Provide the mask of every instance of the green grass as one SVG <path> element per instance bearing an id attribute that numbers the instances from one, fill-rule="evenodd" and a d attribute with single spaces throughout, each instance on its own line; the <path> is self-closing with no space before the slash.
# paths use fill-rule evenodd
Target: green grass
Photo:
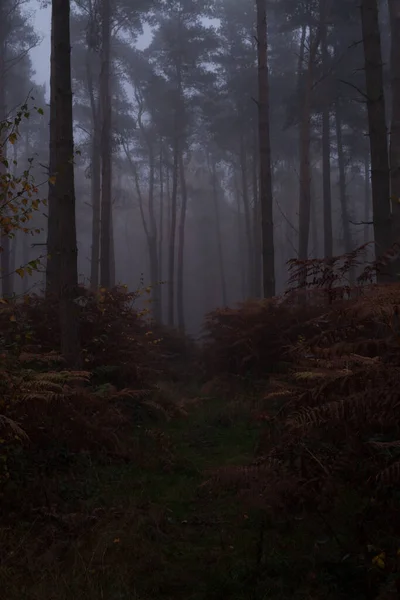
<path id="1" fill-rule="evenodd" d="M 265 514 L 249 509 L 231 492 L 210 491 L 202 485 L 207 477 L 207 470 L 216 467 L 247 464 L 252 460 L 260 435 L 259 428 L 250 416 L 254 405 L 250 396 L 237 403 L 206 400 L 191 409 L 188 417 L 132 427 L 140 450 L 137 463 L 115 464 L 96 462 L 84 456 L 78 460 L 72 472 L 67 470 L 52 481 L 40 480 L 28 491 L 16 488 L 16 512 L 10 507 L 9 527 L 0 527 L 0 598 L 11 600 L 308 600 L 364 599 L 365 569 L 360 569 L 356 555 L 343 563 L 343 547 L 338 547 L 337 536 L 342 539 L 345 546 L 352 545 L 350 521 L 360 507 L 358 498 L 347 494 L 338 508 L 333 534 L 316 513 L 313 518 L 299 521 L 283 514 L 266 523 Z M 43 509 L 37 513 L 18 511 L 18 503 L 22 498 L 29 505 L 29 494 L 36 499 L 31 503 L 39 506 L 38 498 L 42 498 Z M 169 441 L 163 446 L 158 445 L 147 429 Z"/>
<path id="2" fill-rule="evenodd" d="M 37 522 L 19 520 L 11 531 L 2 531 L 2 543 L 12 550 L 0 568 L 0 586 L 7 591 L 7 600 L 68 600 L 72 599 L 141 600 L 197 600 L 231 598 L 244 599 L 259 598 L 254 581 L 259 533 L 257 519 L 246 514 L 237 499 L 226 493 L 212 496 L 200 488 L 206 469 L 231 464 L 244 464 L 252 458 L 259 433 L 257 428 L 248 417 L 249 409 L 227 411 L 221 402 L 207 401 L 191 411 L 190 417 L 156 425 L 169 439 L 173 460 L 165 460 L 162 451 L 157 457 L 157 448 L 138 427 L 135 434 L 146 440 L 148 455 L 153 458 L 144 468 L 142 460 L 138 465 L 103 465 L 82 460 L 76 468 L 73 478 L 60 476 L 57 485 L 57 507 L 47 509 L 57 513 L 57 519 L 41 517 Z M 64 514 L 73 522 L 73 513 L 86 517 L 89 523 L 75 526 L 63 525 Z M 98 521 L 90 522 L 89 517 L 95 513 Z"/>

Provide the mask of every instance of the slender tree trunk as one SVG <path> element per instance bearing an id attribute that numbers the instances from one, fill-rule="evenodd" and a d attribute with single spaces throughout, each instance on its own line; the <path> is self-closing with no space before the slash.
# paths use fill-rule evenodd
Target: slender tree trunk
<path id="1" fill-rule="evenodd" d="M 267 27 L 266 0 L 256 0 L 257 14 L 258 80 L 259 97 L 258 101 L 259 119 L 259 135 L 260 197 L 262 229 L 263 279 L 263 289 L 264 297 L 271 297 L 275 295 L 274 237 L 273 212 L 273 202 L 271 156 L 269 112 L 269 83 L 267 53 Z"/>
<path id="2" fill-rule="evenodd" d="M 245 227 L 247 247 L 247 267 L 246 271 L 247 291 L 247 295 L 251 294 L 252 275 L 254 270 L 253 260 L 254 254 L 251 221 L 250 207 L 248 185 L 248 174 L 247 155 L 243 133 L 241 133 L 240 142 L 240 163 L 241 173 L 242 195 L 242 199 L 244 210 Z"/>
<path id="3" fill-rule="evenodd" d="M 349 253 L 353 250 L 353 246 L 350 225 L 350 217 L 348 207 L 346 188 L 346 173 L 343 147 L 341 111 L 340 100 L 339 98 L 336 103 L 336 133 L 338 158 L 339 180 L 339 196 L 341 209 L 343 233 L 345 253 Z M 352 286 L 355 282 L 355 272 L 353 267 L 349 272 L 350 282 Z"/>
<path id="4" fill-rule="evenodd" d="M 114 205 L 113 200 L 111 204 L 110 223 L 110 288 L 114 287 L 116 284 L 116 269 L 115 250 L 115 246 L 114 223 Z"/>
<path id="5" fill-rule="evenodd" d="M 178 253 L 177 270 L 177 307 L 178 327 L 181 332 L 185 332 L 184 303 L 184 251 L 185 227 L 187 204 L 187 195 L 186 180 L 184 168 L 183 154 L 181 151 L 179 158 L 180 185 L 181 187 L 181 206 L 179 228 Z"/>
<path id="6" fill-rule="evenodd" d="M 91 271 L 90 280 L 92 289 L 96 289 L 99 284 L 100 239 L 100 226 L 101 204 L 101 171 L 100 142 L 100 137 L 97 125 L 95 125 L 92 132 L 91 181 L 92 226 L 91 266 Z"/>
<path id="7" fill-rule="evenodd" d="M 311 256 L 314 258 L 319 256 L 319 234 L 318 230 L 317 209 L 317 200 L 315 192 L 315 186 L 311 184 L 311 214 L 310 218 L 311 226 L 311 233 L 312 243 Z"/>
<path id="8" fill-rule="evenodd" d="M 149 252 L 151 279 L 152 293 L 153 315 L 157 322 L 161 322 L 161 311 L 159 299 L 159 266 L 158 262 L 157 227 L 154 206 L 154 192 L 155 170 L 155 160 L 152 143 L 149 141 L 149 166 L 150 170 L 149 177 L 149 234 Z"/>
<path id="9" fill-rule="evenodd" d="M 330 129 L 330 106 L 329 89 L 323 100 L 324 103 L 322 111 L 322 147 L 323 169 L 323 203 L 324 225 L 324 254 L 325 258 L 331 258 L 333 253 L 332 220 L 331 180 L 331 166 L 330 162 L 331 154 Z M 327 29 L 326 0 L 320 0 L 320 15 L 322 62 L 323 75 L 327 83 L 329 64 L 329 56 L 327 42 Z"/>
<path id="10" fill-rule="evenodd" d="M 158 231 L 159 229 L 158 242 L 158 265 L 160 282 L 159 291 L 160 319 L 162 323 L 163 319 L 163 246 L 164 239 L 163 237 L 164 229 L 164 185 L 163 162 L 162 144 L 160 147 L 159 172 L 159 205 L 160 203 L 159 212 L 159 224 Z"/>
<path id="11" fill-rule="evenodd" d="M 102 287 L 111 288 L 111 243 L 112 183 L 112 175 L 111 112 L 110 77 L 111 27 L 111 13 L 110 0 L 102 0 L 101 39 L 102 39 L 101 58 L 100 89 L 101 116 L 102 120 L 101 141 L 101 181 L 102 185 L 101 194 L 101 230 L 100 253 L 100 283 Z"/>
<path id="12" fill-rule="evenodd" d="M 390 146 L 390 190 L 392 206 L 393 230 L 393 241 L 400 244 L 400 0 L 388 0 L 390 18 L 391 32 L 390 70 L 391 80 L 391 123 Z M 396 260 L 393 270 L 398 280 L 400 273 L 400 260 Z"/>
<path id="13" fill-rule="evenodd" d="M 7 41 L 8 29 L 7 7 L 0 6 L 0 105 L 0 123 L 5 121 L 7 116 L 7 103 L 6 99 L 7 81 L 6 59 L 7 55 Z M 13 291 L 10 276 L 10 239 L 7 231 L 3 230 L 0 233 L 0 238 L 1 250 L 0 261 L 2 292 L 3 297 L 11 297 Z M 7 171 L 4 162 L 7 158 L 7 143 L 4 136 L 2 140 L 0 137 L 0 176 Z M 2 214 L 5 218 L 8 212 L 6 205 L 1 207 Z M 4 134 L 7 135 L 7 130 Z"/>
<path id="14" fill-rule="evenodd" d="M 253 293 L 256 298 L 262 298 L 262 240 L 261 217 L 261 205 L 258 191 L 259 175 L 259 162 L 258 133 L 255 126 L 254 131 L 254 148 L 252 160 L 253 174 L 253 196 L 254 200 L 253 217 L 254 256 L 254 279 L 253 284 L 254 288 Z"/>
<path id="15" fill-rule="evenodd" d="M 92 234 L 91 257 L 91 268 L 90 281 L 92 289 L 96 289 L 99 284 L 100 239 L 101 192 L 101 156 L 100 152 L 101 136 L 101 129 L 100 112 L 95 98 L 93 82 L 89 52 L 88 51 L 87 62 L 87 79 L 90 101 L 92 117 L 91 159 L 91 194 L 92 216 Z"/>
<path id="16" fill-rule="evenodd" d="M 26 234 L 22 234 L 21 238 L 22 252 L 22 264 L 27 265 L 30 259 L 29 236 Z M 27 127 L 25 135 L 25 156 L 28 157 L 30 156 L 29 129 Z M 28 289 L 28 278 L 24 277 L 22 281 L 22 291 L 25 295 Z"/>
<path id="17" fill-rule="evenodd" d="M 168 282 L 168 325 L 172 328 L 174 324 L 175 302 L 174 285 L 175 271 L 175 246 L 176 232 L 177 210 L 178 181 L 179 173 L 179 143 L 177 135 L 174 141 L 173 162 L 172 187 L 171 201 L 170 220 L 169 247 Z"/>
<path id="18" fill-rule="evenodd" d="M 314 80 L 315 64 L 315 60 L 320 38 L 319 30 L 311 40 L 312 31 L 310 29 L 310 46 L 307 70 L 305 76 L 304 86 L 302 90 L 302 104 L 300 130 L 299 144 L 300 162 L 300 191 L 299 214 L 299 251 L 298 256 L 300 260 L 307 260 L 308 254 L 310 223 L 311 191 L 311 175 L 310 154 L 311 132 L 311 107 L 312 91 Z M 304 284 L 304 281 L 299 282 Z"/>
<path id="19" fill-rule="evenodd" d="M 212 164 L 212 187 L 215 222 L 215 230 L 217 247 L 221 289 L 221 299 L 223 307 L 228 305 L 227 298 L 226 280 L 225 271 L 221 230 L 221 224 L 218 191 L 218 182 L 215 162 L 213 159 Z"/>
<path id="20" fill-rule="evenodd" d="M 350 226 L 350 217 L 348 207 L 346 189 L 347 188 L 346 181 L 346 176 L 345 161 L 343 147 L 341 113 L 340 100 L 338 100 L 336 104 L 336 134 L 338 159 L 339 181 L 339 196 L 341 208 L 344 242 L 345 252 L 348 253 L 353 250 Z"/>
<path id="21" fill-rule="evenodd" d="M 245 249 L 244 236 L 241 207 L 241 198 L 240 189 L 236 169 L 236 164 L 233 165 L 234 173 L 234 184 L 237 206 L 237 264 L 239 265 L 240 279 L 240 285 L 241 299 L 243 300 L 247 297 L 246 288 L 246 272 L 244 259 Z"/>
<path id="22" fill-rule="evenodd" d="M 364 227 L 364 242 L 365 244 L 371 241 L 371 226 L 368 224 L 371 220 L 371 198 L 370 175 L 370 155 L 369 151 L 366 151 L 364 161 L 364 221 L 366 224 Z"/>
<path id="23" fill-rule="evenodd" d="M 8 232 L 2 227 L 0 239 L 1 248 L 0 261 L 0 274 L 2 289 L 2 296 L 5 298 L 10 298 L 13 294 L 11 274 L 10 273 L 10 264 L 11 242 Z M 6 143 L 0 141 L 0 161 L 7 160 L 7 152 Z M 2 217 L 6 217 L 8 213 L 7 206 L 1 206 Z M 0 175 L 7 170 L 2 163 L 0 165 Z M 0 123 L 2 120 L 0 117 Z"/>
<path id="24" fill-rule="evenodd" d="M 385 109 L 381 47 L 377 0 L 361 0 L 361 12 L 362 28 L 365 63 L 366 87 L 369 132 L 371 155 L 371 174 L 373 214 L 375 245 L 375 253 L 377 257 L 385 253 L 392 242 L 391 209 L 390 202 L 390 176 Z M 377 273 L 378 282 L 391 281 L 391 275 L 389 271 Z"/>
<path id="25" fill-rule="evenodd" d="M 49 168 L 51 179 L 49 183 L 48 250 L 51 258 L 48 262 L 47 279 L 47 290 L 49 294 L 55 293 L 59 303 L 61 342 L 61 351 L 70 365 L 78 365 L 80 353 L 77 306 L 74 301 L 78 292 L 77 251 L 75 207 L 73 121 L 72 110 L 70 27 L 70 0 L 52 0 L 50 99 L 50 159 Z"/>
<path id="26" fill-rule="evenodd" d="M 27 265 L 30 260 L 30 251 L 28 235 L 23 235 L 22 240 L 22 263 L 23 265 Z M 29 281 L 27 277 L 24 277 L 22 281 L 22 290 L 24 294 L 27 293 L 29 285 Z"/>

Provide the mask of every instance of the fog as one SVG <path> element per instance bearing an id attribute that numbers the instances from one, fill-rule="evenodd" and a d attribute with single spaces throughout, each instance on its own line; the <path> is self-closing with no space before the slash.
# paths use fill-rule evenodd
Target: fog
<path id="1" fill-rule="evenodd" d="M 255 4 L 250 0 L 176 0 L 158 3 L 112 1 L 111 6 L 111 58 L 110 81 L 111 107 L 111 283 L 127 285 L 129 289 L 151 286 L 153 312 L 166 324 L 183 326 L 188 333 L 198 335 L 207 311 L 262 295 L 260 194 L 259 179 L 257 56 Z M 358 2 L 334 9 L 335 28 L 329 28 L 323 47 L 312 54 L 312 27 L 316 18 L 312 4 L 284 0 L 270 3 L 268 11 L 270 124 L 276 295 L 285 291 L 288 277 L 287 260 L 299 257 L 301 234 L 305 239 L 307 257 L 324 257 L 347 253 L 373 238 L 371 223 L 370 162 L 366 105 L 361 96 L 365 87 Z M 86 285 L 98 277 L 99 249 L 93 241 L 103 224 L 99 221 L 102 153 L 101 77 L 104 64 L 100 3 L 82 0 L 71 5 L 72 76 L 74 112 L 76 207 L 79 280 Z M 32 1 L 12 4 L 8 29 L 2 32 L 5 64 L 2 81 L 5 92 L 3 114 L 9 114 L 23 103 L 43 108 L 43 115 L 34 111 L 21 123 L 18 143 L 7 149 L 16 173 L 30 165 L 41 197 L 47 197 L 50 48 L 50 8 Z M 17 294 L 44 289 L 47 208 L 41 205 L 31 221 L 40 232 L 30 237 L 18 232 L 7 249 L 13 292 Z M 307 226 L 299 219 L 302 97 L 312 63 L 313 69 L 310 121 L 311 212 Z M 15 269 L 39 257 L 41 264 L 28 278 L 14 274 Z M 388 55 L 388 35 L 382 34 L 384 54 Z M 173 298 L 170 293 L 171 272 L 174 280 Z"/>

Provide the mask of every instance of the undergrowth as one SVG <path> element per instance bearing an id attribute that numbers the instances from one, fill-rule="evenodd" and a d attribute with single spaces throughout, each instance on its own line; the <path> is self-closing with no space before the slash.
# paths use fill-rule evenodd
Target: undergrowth
<path id="1" fill-rule="evenodd" d="M 74 598 L 202 600 L 229 598 L 241 600 L 338 599 L 388 600 L 400 597 L 399 487 L 400 483 L 400 313 L 400 284 L 381 286 L 370 283 L 372 269 L 361 271 L 355 253 L 330 261 L 295 262 L 292 266 L 292 288 L 283 298 L 248 302 L 236 308 L 217 310 L 207 317 L 202 348 L 171 331 L 154 325 L 146 315 L 134 310 L 135 296 L 120 288 L 95 294 L 82 290 L 80 313 L 84 369 L 69 372 L 53 348 L 58 335 L 55 307 L 37 297 L 1 305 L 0 504 L 0 588 L 6 590 L 8 600 L 68 600 Z M 345 280 L 350 270 L 358 285 L 351 287 Z"/>

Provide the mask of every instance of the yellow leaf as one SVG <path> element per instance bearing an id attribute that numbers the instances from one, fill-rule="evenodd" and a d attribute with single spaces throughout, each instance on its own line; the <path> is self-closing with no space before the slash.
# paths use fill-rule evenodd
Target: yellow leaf
<path id="1" fill-rule="evenodd" d="M 17 270 L 16 268 L 16 273 L 22 278 L 24 277 L 25 273 L 24 269 L 22 268 L 18 268 Z"/>
<path id="2" fill-rule="evenodd" d="M 382 569 L 386 568 L 385 567 L 385 557 L 386 557 L 384 552 L 383 552 L 379 554 L 372 559 L 372 564 L 373 564 L 379 568 Z"/>
<path id="3" fill-rule="evenodd" d="M 12 322 L 15 322 L 16 320 L 16 319 L 15 315 L 11 315 L 9 320 Z"/>
<path id="4" fill-rule="evenodd" d="M 56 177 L 54 176 L 49 177 L 49 180 L 48 180 L 51 185 L 54 185 L 56 181 Z"/>

